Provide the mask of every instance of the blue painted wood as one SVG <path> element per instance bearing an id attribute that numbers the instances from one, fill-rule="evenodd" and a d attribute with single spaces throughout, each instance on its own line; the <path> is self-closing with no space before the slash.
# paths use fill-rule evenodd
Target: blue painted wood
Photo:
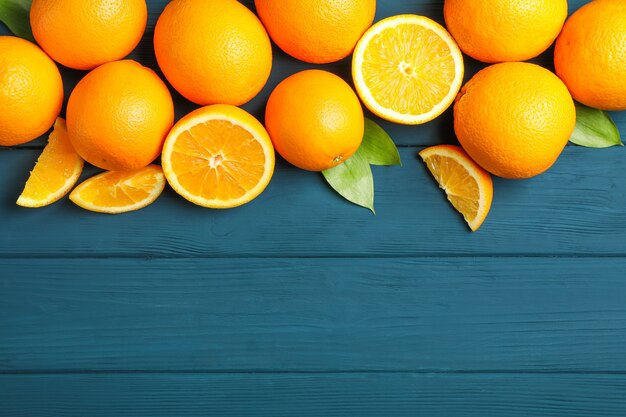
<path id="1" fill-rule="evenodd" d="M 154 204 L 140 211 L 117 216 L 110 216 L 88 212 L 73 205 L 67 198 L 49 207 L 34 210 L 18 207 L 14 203 L 40 150 L 0 150 L 0 219 L 8 219 L 0 236 L 1 257 L 73 256 L 238 257 L 244 256 L 265 257 L 297 256 L 302 257 L 472 255 L 626 255 L 626 184 L 619 175 L 626 170 L 626 147 L 595 150 L 572 146 L 567 148 L 555 166 L 548 172 L 531 180 L 519 181 L 496 179 L 493 206 L 485 223 L 477 233 L 472 234 L 458 213 L 451 207 L 417 155 L 419 148 L 402 148 L 403 167 L 374 167 L 377 216 L 340 199 L 327 185 L 320 174 L 303 171 L 284 163 L 280 164 L 267 190 L 257 199 L 242 207 L 224 211 L 205 209 L 192 205 L 169 189 Z M 94 174 L 94 169 L 87 169 L 85 176 Z"/>
<path id="2" fill-rule="evenodd" d="M 223 371 L 426 371 L 438 370 L 459 371 L 505 370 L 509 372 L 585 371 L 626 373 L 626 284 L 624 278 L 626 259 L 540 258 L 514 258 L 334 259 L 179 259 L 145 260 L 132 259 L 0 260 L 0 271 L 13 271 L 0 279 L 0 372 L 82 370 Z"/>
<path id="3" fill-rule="evenodd" d="M 455 142 L 450 111 L 431 123 L 409 127 L 379 121 L 401 148 L 404 167 L 375 168 L 377 216 L 350 205 L 329 191 L 319 174 L 304 172 L 280 161 L 269 189 L 251 204 L 229 211 L 201 210 L 168 190 L 155 204 L 139 212 L 110 217 L 82 211 L 66 199 L 45 209 L 27 210 L 13 204 L 45 140 L 39 139 L 17 149 L 0 149 L 0 372 L 0 416 L 296 416 L 556 416 L 626 416 L 626 306 L 626 186 L 620 176 L 626 169 L 625 149 L 591 150 L 569 145 L 553 170 L 528 182 L 496 179 L 494 206 L 482 230 L 472 235 L 433 182 L 415 154 L 426 145 Z M 245 107 L 262 121 L 265 101 L 274 86 L 289 74 L 311 67 L 326 68 L 350 81 L 350 60 L 319 67 L 299 62 L 275 48 L 275 64 L 267 87 Z M 422 13 L 442 23 L 442 0 L 378 0 L 377 20 L 398 13 Z M 143 40 L 130 57 L 159 71 L 152 50 L 153 25 L 167 0 L 148 0 L 149 24 Z M 62 69 L 68 94 L 85 72 Z M 179 117 L 197 107 L 173 92 Z M 466 79 L 485 65 L 466 58 Z M 612 113 L 621 132 L 626 135 L 626 112 Z M 551 50 L 532 61 L 551 67 Z M 573 0 L 568 2 L 572 12 L 588 0 Z M 87 167 L 84 178 L 97 171 Z M 254 10 L 252 0 L 242 2 Z"/>
<path id="4" fill-rule="evenodd" d="M 622 375 L 593 375 L 425 374 L 399 374 L 357 373 L 352 374 L 171 374 L 36 375 L 0 376 L 0 414 L 4 417 L 36 416 L 41 417 L 111 417 L 160 417 L 164 416 L 193 417 L 219 416 L 224 417 L 343 417 L 348 416 L 371 417 L 413 417 L 418 416 L 441 417 L 623 417 L 626 413 L 626 377 Z"/>

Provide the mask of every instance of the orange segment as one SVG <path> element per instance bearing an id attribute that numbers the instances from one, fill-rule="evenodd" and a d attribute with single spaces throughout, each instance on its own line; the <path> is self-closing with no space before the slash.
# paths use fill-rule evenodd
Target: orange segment
<path id="1" fill-rule="evenodd" d="M 68 137 L 66 124 L 64 119 L 58 118 L 48 139 L 48 143 L 39 157 L 34 168 L 29 177 L 22 192 L 17 201 L 17 205 L 30 208 L 46 206 L 57 201 L 67 194 L 77 181 L 83 169 L 84 161 L 74 150 Z"/>
<path id="2" fill-rule="evenodd" d="M 273 174 L 275 160 L 273 147 L 265 128 L 252 116 L 240 108 L 230 105 L 211 105 L 196 110 L 181 119 L 174 127 L 166 139 L 162 155 L 162 162 L 165 175 L 169 183 L 175 191 L 188 200 L 203 207 L 216 208 L 228 208 L 238 206 L 248 202 L 260 194 L 268 184 Z"/>
<path id="3" fill-rule="evenodd" d="M 399 15 L 382 20 L 370 28 L 363 36 L 355 48 L 352 66 L 352 72 L 356 89 L 365 105 L 375 114 L 387 120 L 404 124 L 421 124 L 433 119 L 445 111 L 453 101 L 462 84 L 464 69 L 462 54 L 452 37 L 442 26 L 427 17 L 414 15 Z"/>
<path id="4" fill-rule="evenodd" d="M 135 171 L 110 171 L 99 174 L 81 183 L 70 195 L 70 199 L 79 206 L 87 210 L 104 213 L 116 214 L 140 209 L 154 202 L 164 189 L 165 179 L 161 167 L 157 165 L 150 165 Z"/>
<path id="5" fill-rule="evenodd" d="M 419 154 L 441 188 L 445 191 L 450 202 L 464 217 L 472 231 L 476 231 L 481 225 L 489 212 L 493 195 L 493 188 L 491 176 L 473 161 L 461 147 L 450 145 L 437 145 L 422 150 Z"/>

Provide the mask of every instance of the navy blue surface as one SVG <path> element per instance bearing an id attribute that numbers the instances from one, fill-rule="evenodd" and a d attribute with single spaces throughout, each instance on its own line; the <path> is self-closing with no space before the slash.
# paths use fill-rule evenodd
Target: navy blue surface
<path id="1" fill-rule="evenodd" d="M 427 145 L 455 142 L 450 111 L 423 126 L 402 126 L 380 121 L 400 148 L 403 167 L 374 167 L 377 216 L 346 202 L 332 192 L 319 174 L 301 171 L 280 160 L 268 189 L 253 202 L 232 210 L 209 210 L 194 206 L 168 188 L 154 204 L 138 212 L 109 216 L 83 211 L 66 199 L 45 208 L 30 211 L 14 204 L 44 143 L 41 139 L 0 153 L 0 416 L 355 416 L 598 417 L 626 415 L 626 150 L 622 147 L 599 150 L 568 146 L 553 168 L 539 177 L 519 182 L 494 178 L 494 205 L 479 232 L 471 233 L 437 187 L 416 154 Z M 262 93 L 244 107 L 262 120 L 265 102 L 273 87 L 287 75 L 312 66 L 328 69 L 350 81 L 350 60 L 319 67 L 299 62 L 276 49 L 271 78 Z M 442 23 L 442 0 L 378 0 L 377 19 L 400 13 L 424 14 Z M 167 0 L 151 0 L 147 35 L 131 57 L 157 70 L 151 43 L 154 23 Z M 68 94 L 85 72 L 62 69 Z M 174 93 L 178 117 L 197 107 Z M 622 134 L 626 136 L 626 112 L 612 114 Z M 467 78 L 485 65 L 466 58 Z M 550 50 L 533 61 L 551 67 Z M 571 12 L 587 1 L 569 1 Z M 86 167 L 84 179 L 98 170 Z"/>

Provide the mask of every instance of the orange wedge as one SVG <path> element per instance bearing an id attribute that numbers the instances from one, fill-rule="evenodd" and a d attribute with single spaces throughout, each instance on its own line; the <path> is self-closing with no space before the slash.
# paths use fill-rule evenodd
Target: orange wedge
<path id="1" fill-rule="evenodd" d="M 107 171 L 90 178 L 83 182 L 72 191 L 69 198 L 77 205 L 87 210 L 104 213 L 115 214 L 138 210 L 154 202 L 162 192 L 166 182 L 161 167 L 157 165 L 151 165 L 134 171 Z"/>
<path id="2" fill-rule="evenodd" d="M 475 163 L 460 146 L 449 145 L 437 145 L 422 150 L 419 154 L 440 186 L 446 193 L 449 201 L 464 217 L 472 231 L 476 231 L 484 221 L 490 209 L 493 195 L 493 186 L 490 174 Z"/>
<path id="3" fill-rule="evenodd" d="M 355 48 L 352 64 L 352 73 L 356 89 L 362 101 L 376 115 L 390 121 L 403 124 L 420 124 L 431 120 L 443 113 L 451 104 L 460 89 L 463 80 L 464 68 L 462 53 L 451 35 L 440 25 L 427 17 L 415 15 L 398 15 L 381 20 L 366 31 Z"/>
<path id="4" fill-rule="evenodd" d="M 172 188 L 179 194 L 188 200 L 200 206 L 211 208 L 231 208 L 247 203 L 259 195 L 267 186 L 273 174 L 275 161 L 274 150 L 269 136 L 263 125 L 247 112 L 235 106 L 218 104 L 200 108 L 185 116 L 175 124 L 166 139 L 162 154 L 162 164 L 165 175 Z"/>
<path id="5" fill-rule="evenodd" d="M 16 203 L 21 206 L 32 208 L 45 206 L 56 202 L 68 193 L 77 181 L 82 171 L 84 163 L 83 159 L 76 153 L 69 140 L 65 119 L 57 118 L 54 128 L 48 139 L 48 143 L 39 157 L 34 168 L 31 172 L 23 190 Z"/>

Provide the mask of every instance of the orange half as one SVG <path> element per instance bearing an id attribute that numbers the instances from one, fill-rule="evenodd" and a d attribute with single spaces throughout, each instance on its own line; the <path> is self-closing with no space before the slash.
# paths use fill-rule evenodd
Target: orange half
<path id="1" fill-rule="evenodd" d="M 414 125 L 424 123 L 433 119 L 442 113 L 451 105 L 461 86 L 463 80 L 464 68 L 462 53 L 451 35 L 440 25 L 427 17 L 406 14 L 386 18 L 373 25 L 363 36 L 355 48 L 352 65 L 352 73 L 356 89 L 361 99 L 370 111 L 382 118 L 397 123 Z"/>
<path id="2" fill-rule="evenodd" d="M 81 174 L 84 164 L 83 159 L 77 154 L 68 138 L 66 123 L 64 119 L 57 118 L 54 128 L 48 139 L 48 143 L 39 157 L 21 194 L 15 203 L 20 206 L 32 208 L 45 206 L 54 203 L 66 195 L 76 183 Z"/>
<path id="3" fill-rule="evenodd" d="M 475 163 L 460 146 L 449 145 L 437 145 L 422 150 L 419 154 L 440 186 L 445 192 L 450 203 L 462 214 L 472 231 L 476 231 L 484 221 L 490 209 L 493 196 L 493 186 L 490 174 Z"/>
<path id="4" fill-rule="evenodd" d="M 137 210 L 145 207 L 155 201 L 162 192 L 166 182 L 161 167 L 157 165 L 149 165 L 136 171 L 107 171 L 86 180 L 74 189 L 70 195 L 70 199 L 79 206 L 90 211 L 112 214 L 117 214 Z"/>
<path id="5" fill-rule="evenodd" d="M 273 174 L 275 162 L 274 150 L 269 136 L 263 125 L 247 112 L 235 106 L 219 104 L 203 107 L 192 112 L 177 122 L 166 139 L 162 154 L 163 169 L 168 182 L 175 191 L 188 200 L 200 206 L 211 208 L 231 208 L 247 203 L 259 195 L 267 186 Z"/>

